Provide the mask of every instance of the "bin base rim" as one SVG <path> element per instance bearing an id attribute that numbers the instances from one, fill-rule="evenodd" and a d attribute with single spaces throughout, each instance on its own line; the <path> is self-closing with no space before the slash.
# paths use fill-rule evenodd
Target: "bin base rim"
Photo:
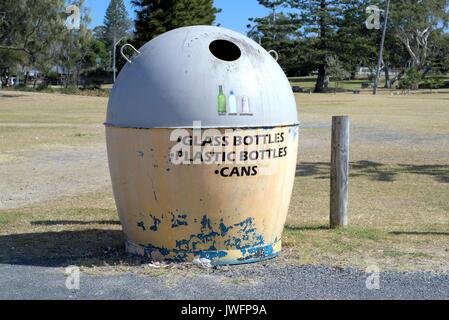
<path id="1" fill-rule="evenodd" d="M 212 265 L 232 265 L 253 263 L 271 259 L 277 257 L 281 251 L 282 245 L 282 241 L 280 240 L 270 244 L 265 244 L 246 248 L 231 250 L 196 251 L 178 250 L 172 250 L 150 246 L 145 246 L 134 243 L 130 241 L 125 242 L 126 250 L 129 254 L 143 256 L 152 259 L 152 261 L 160 261 L 180 263 L 185 262 L 191 262 L 197 258 L 202 258 L 209 259 Z"/>

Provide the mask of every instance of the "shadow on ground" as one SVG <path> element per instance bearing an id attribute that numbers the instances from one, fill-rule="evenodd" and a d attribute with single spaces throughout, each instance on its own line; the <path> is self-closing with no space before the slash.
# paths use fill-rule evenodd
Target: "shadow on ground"
<path id="1" fill-rule="evenodd" d="M 443 236 L 449 236 L 449 232 L 431 232 L 423 231 L 425 232 L 419 231 L 393 231 L 389 233 L 395 235 L 410 235 L 425 236 L 429 235 L 434 236 L 432 235 Z"/>
<path id="2" fill-rule="evenodd" d="M 285 228 L 285 230 L 294 231 L 313 231 L 326 230 L 330 230 L 329 226 L 322 225 L 310 226 L 304 226 L 290 225 L 286 225 Z"/>
<path id="3" fill-rule="evenodd" d="M 432 177 L 438 182 L 445 183 L 449 183 L 449 165 L 409 165 L 403 164 L 391 165 L 387 165 L 380 163 L 364 160 L 366 161 L 350 162 L 350 177 L 357 177 L 364 176 L 376 181 L 387 182 L 393 182 L 400 174 L 409 174 L 424 175 Z M 323 162 L 304 162 L 297 165 L 296 174 L 297 176 L 314 177 L 317 179 L 329 179 L 330 171 L 330 164 Z"/>
<path id="4" fill-rule="evenodd" d="M 20 94 L 10 94 L 0 93 L 0 97 L 3 98 L 14 98 L 23 97 L 26 95 Z"/>
<path id="5" fill-rule="evenodd" d="M 104 225 L 120 225 L 120 222 L 111 220 L 110 221 L 106 220 L 94 221 L 88 221 L 68 220 L 58 220 L 54 221 L 50 220 L 42 220 L 40 221 L 33 221 L 32 220 L 31 225 L 42 225 L 46 226 L 65 225 L 91 225 L 95 224 Z"/>
<path id="6" fill-rule="evenodd" d="M 41 232 L 20 234 L 0 235 L 0 264 L 10 264 L 40 266 L 51 267 L 63 267 L 74 264 L 81 267 L 88 267 L 120 264 L 139 265 L 146 261 L 145 258 L 130 256 L 124 251 L 124 236 L 121 230 L 90 229 L 89 230 L 51 232 Z"/>

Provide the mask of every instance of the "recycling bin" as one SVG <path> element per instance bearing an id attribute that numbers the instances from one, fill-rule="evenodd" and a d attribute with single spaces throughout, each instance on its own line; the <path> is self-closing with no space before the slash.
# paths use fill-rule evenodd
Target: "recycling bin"
<path id="1" fill-rule="evenodd" d="M 155 261 L 187 262 L 198 258 L 210 259 L 213 265 L 249 263 L 275 257 L 281 250 L 281 237 L 287 214 L 295 176 L 298 145 L 298 118 L 295 99 L 288 80 L 275 59 L 254 41 L 238 33 L 223 28 L 208 26 L 183 27 L 160 35 L 139 49 L 123 68 L 111 92 L 107 111 L 106 132 L 109 166 L 115 200 L 126 240 L 126 251 L 146 256 Z"/>

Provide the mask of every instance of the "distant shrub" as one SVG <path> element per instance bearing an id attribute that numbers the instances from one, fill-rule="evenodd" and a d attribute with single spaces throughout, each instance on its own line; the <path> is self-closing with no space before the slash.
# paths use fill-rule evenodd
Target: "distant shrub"
<path id="1" fill-rule="evenodd" d="M 429 90 L 444 88 L 445 84 L 444 80 L 440 78 L 434 77 L 429 77 L 423 82 L 425 83 L 421 83 L 419 87 L 421 89 L 431 89 Z"/>
<path id="2" fill-rule="evenodd" d="M 43 82 L 41 83 L 37 86 L 35 90 L 39 92 L 48 92 L 52 90 L 51 87 L 50 89 L 47 82 Z"/>
<path id="3" fill-rule="evenodd" d="M 77 95 L 79 92 L 79 90 L 77 86 L 66 86 L 68 87 L 64 87 L 58 90 L 59 93 L 73 95 Z"/>
<path id="4" fill-rule="evenodd" d="M 60 88 L 54 88 L 47 86 L 43 83 L 34 88 L 25 86 L 4 87 L 2 90 L 18 91 L 33 92 L 50 93 L 55 93 L 71 95 L 92 96 L 105 97 L 109 97 L 109 90 L 102 89 L 97 87 L 81 88 L 81 89 L 75 86 L 71 86 Z"/>
<path id="5" fill-rule="evenodd" d="M 60 77 L 58 73 L 51 71 L 44 75 L 46 82 L 48 84 L 56 85 L 60 83 Z"/>
<path id="6" fill-rule="evenodd" d="M 109 96 L 109 92 L 108 90 L 100 89 L 80 89 L 78 95 L 90 96 L 107 97 Z"/>
<path id="7" fill-rule="evenodd" d="M 405 77 L 401 80 L 399 84 L 399 88 L 403 90 L 415 90 L 419 89 L 419 84 L 422 78 L 422 76 L 420 72 L 415 68 L 411 68 L 406 71 Z"/>

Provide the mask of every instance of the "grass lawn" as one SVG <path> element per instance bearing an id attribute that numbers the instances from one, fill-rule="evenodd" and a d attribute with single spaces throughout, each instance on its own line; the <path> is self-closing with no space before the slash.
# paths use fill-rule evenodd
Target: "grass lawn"
<path id="1" fill-rule="evenodd" d="M 319 264 L 337 266 L 351 266 L 364 269 L 371 264 L 377 264 L 381 270 L 430 270 L 449 273 L 449 93 L 401 95 L 384 94 L 374 97 L 366 93 L 358 95 L 348 94 L 296 94 L 302 126 L 302 136 L 295 185 L 284 237 L 284 257 L 272 263 Z M 136 270 L 153 275 L 159 272 L 140 266 L 140 259 L 129 258 L 123 251 L 123 240 L 111 192 L 109 188 L 103 191 L 71 197 L 64 196 L 50 201 L 18 208 L 0 210 L 0 263 L 31 263 L 44 265 L 69 260 L 91 272 L 108 272 L 126 270 Z M 0 94 L 0 181 L 2 164 L 10 164 L 16 161 L 32 161 L 33 152 L 56 151 L 104 142 L 103 123 L 107 98 L 44 94 L 16 93 Z M 351 168 L 349 214 L 350 228 L 343 230 L 328 230 L 329 189 L 330 130 L 331 115 L 351 115 Z M 32 179 L 32 175 L 24 171 L 23 180 Z"/>
<path id="2" fill-rule="evenodd" d="M 12 91 L 0 93 L 0 163 L 11 161 L 15 159 L 23 159 L 24 155 L 34 151 L 47 150 L 58 150 L 64 148 L 75 147 L 90 143 L 104 141 L 103 124 L 105 117 L 105 106 L 107 102 L 107 98 L 60 95 L 56 94 L 33 94 L 25 92 L 16 92 Z"/>
<path id="3" fill-rule="evenodd" d="M 372 87 L 366 89 L 362 89 L 362 83 L 369 83 L 372 85 L 373 81 L 366 79 L 344 80 L 338 82 L 331 79 L 329 86 L 330 91 L 332 91 L 332 88 L 336 88 L 346 90 L 359 90 L 367 93 L 373 91 Z M 293 87 L 294 86 L 298 86 L 304 89 L 305 92 L 314 91 L 316 81 L 316 77 L 293 77 L 289 79 Z M 384 89 L 383 87 L 385 83 L 385 78 L 381 77 L 379 84 L 379 92 L 399 92 L 402 90 L 390 89 Z M 449 78 L 446 76 L 435 76 L 434 79 L 440 79 L 441 82 L 448 84 L 449 82 Z M 426 89 L 419 92 L 425 93 L 429 93 L 435 91 L 435 90 Z M 440 89 L 436 91 L 444 92 L 448 92 L 448 89 Z M 426 82 L 422 81 L 422 85 Z M 395 83 L 395 87 L 396 85 L 399 83 Z"/>

